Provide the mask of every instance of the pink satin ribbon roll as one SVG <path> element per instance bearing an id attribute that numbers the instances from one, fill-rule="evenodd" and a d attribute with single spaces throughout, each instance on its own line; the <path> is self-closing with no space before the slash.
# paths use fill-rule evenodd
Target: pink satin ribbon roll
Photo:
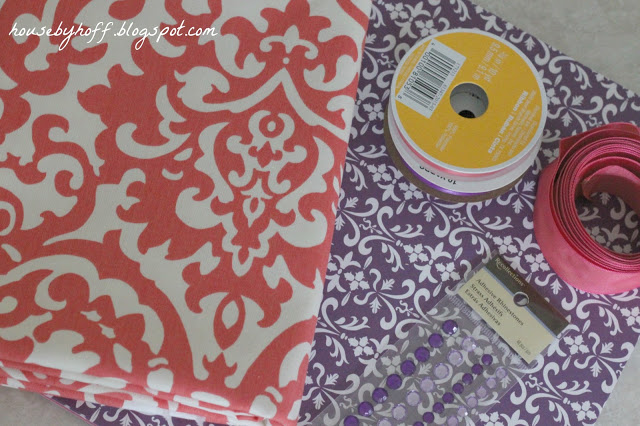
<path id="1" fill-rule="evenodd" d="M 586 292 L 600 294 L 613 294 L 640 288 L 640 253 L 620 254 L 607 249 L 592 239 L 580 221 L 575 203 L 576 197 L 583 196 L 589 199 L 595 192 L 605 192 L 621 197 L 635 212 L 640 214 L 640 128 L 628 123 L 613 123 L 560 141 L 560 157 L 543 171 L 540 178 L 534 212 L 534 231 L 540 247 L 548 262 L 558 275 L 569 284 Z"/>

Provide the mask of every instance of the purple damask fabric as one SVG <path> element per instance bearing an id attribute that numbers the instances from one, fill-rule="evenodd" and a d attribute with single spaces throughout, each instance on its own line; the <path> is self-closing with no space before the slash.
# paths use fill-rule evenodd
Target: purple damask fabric
<path id="1" fill-rule="evenodd" d="M 501 402 L 480 417 L 486 426 L 551 424 L 590 425 L 596 421 L 638 339 L 640 331 L 640 296 L 637 291 L 611 296 L 592 295 L 575 290 L 557 277 L 545 260 L 533 235 L 533 212 L 538 174 L 558 155 L 558 139 L 610 122 L 621 121 L 640 123 L 640 98 L 529 35 L 465 0 L 396 1 L 375 0 L 366 42 L 355 116 L 344 175 L 327 278 L 306 383 L 299 424 L 308 424 L 319 412 L 359 385 L 361 375 L 383 374 L 373 368 L 379 356 L 414 323 L 429 320 L 426 312 L 466 273 L 496 249 L 572 322 L 566 335 L 551 346 L 549 353 L 533 372 L 519 380 Z M 533 167 L 512 190 L 494 200 L 468 204 L 446 202 L 419 191 L 400 174 L 385 151 L 383 124 L 391 80 L 399 60 L 418 39 L 452 28 L 479 28 L 499 35 L 519 47 L 540 71 L 549 99 L 549 117 L 543 137 L 543 146 Z M 577 203 L 582 220 L 596 241 L 622 253 L 639 250 L 638 216 L 617 198 L 602 194 L 597 205 Z M 62 400 L 62 404 L 100 425 L 194 425 L 198 422 L 146 416 L 130 411 Z"/>

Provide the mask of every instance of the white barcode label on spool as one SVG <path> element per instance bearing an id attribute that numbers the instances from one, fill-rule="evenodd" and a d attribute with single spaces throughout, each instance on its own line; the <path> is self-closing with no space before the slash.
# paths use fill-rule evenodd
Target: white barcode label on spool
<path id="1" fill-rule="evenodd" d="M 432 40 L 413 70 L 397 96 L 397 100 L 429 119 L 449 87 L 466 59 L 466 57 L 436 40 Z"/>

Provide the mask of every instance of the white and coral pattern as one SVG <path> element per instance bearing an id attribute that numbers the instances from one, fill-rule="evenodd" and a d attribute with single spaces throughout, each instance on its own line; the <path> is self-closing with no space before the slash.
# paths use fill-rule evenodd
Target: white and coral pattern
<path id="1" fill-rule="evenodd" d="M 293 424 L 297 418 L 327 264 L 370 7 L 370 0 L 270 0 L 247 7 L 244 2 L 221 0 L 144 1 L 140 0 L 46 0 L 0 2 L 0 167 L 0 384 L 97 403 L 161 413 L 175 412 L 227 423 Z M 218 35 L 207 37 L 168 36 L 138 44 L 140 37 L 109 36 L 94 45 L 75 35 L 64 49 L 57 49 L 64 37 L 10 34 L 12 26 L 32 28 L 80 25 L 95 29 L 100 21 L 140 28 L 215 28 Z"/>

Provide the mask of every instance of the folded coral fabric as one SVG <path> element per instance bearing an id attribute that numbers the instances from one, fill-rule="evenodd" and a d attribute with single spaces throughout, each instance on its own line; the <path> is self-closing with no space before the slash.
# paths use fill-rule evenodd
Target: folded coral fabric
<path id="1" fill-rule="evenodd" d="M 37 0 L 1 2 L 0 11 L 0 241 L 0 385 L 152 412 L 177 413 L 230 424 L 294 424 L 297 417 L 328 257 L 370 5 L 370 0 L 292 0 L 244 1 Z M 65 34 L 81 26 L 90 30 Z M 215 28 L 206 35 L 197 29 Z"/>

